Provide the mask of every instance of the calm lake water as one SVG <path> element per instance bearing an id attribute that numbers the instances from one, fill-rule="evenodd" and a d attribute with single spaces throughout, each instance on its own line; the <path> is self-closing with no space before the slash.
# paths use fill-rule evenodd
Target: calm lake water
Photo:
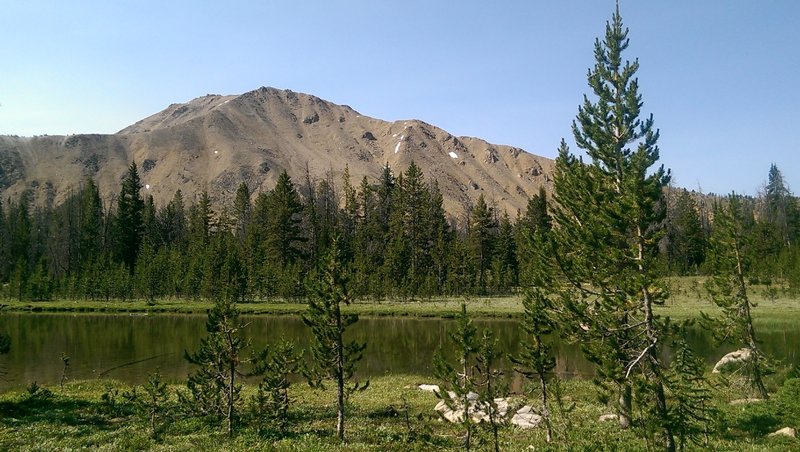
<path id="1" fill-rule="evenodd" d="M 11 335 L 12 349 L 10 354 L 0 356 L 0 388 L 23 387 L 34 381 L 45 385 L 58 384 L 62 370 L 62 352 L 71 358 L 67 377 L 75 379 L 111 378 L 133 383 L 142 383 L 148 374 L 158 369 L 170 381 L 184 380 L 193 368 L 184 360 L 184 351 L 196 349 L 205 332 L 205 315 L 161 315 L 9 313 L 0 316 L 0 330 Z M 447 342 L 447 332 L 456 326 L 454 320 L 383 317 L 379 318 L 362 318 L 352 328 L 348 337 L 368 343 L 359 371 L 364 376 L 392 374 L 416 374 L 423 378 L 432 376 L 432 358 L 435 350 Z M 243 316 L 250 326 L 244 331 L 255 347 L 263 347 L 283 337 L 305 348 L 310 342 L 310 332 L 298 317 L 284 316 Z M 761 328 L 760 334 L 765 351 L 788 363 L 800 364 L 797 348 L 800 343 L 800 327 Z M 557 371 L 565 378 L 591 375 L 591 366 L 584 360 L 576 346 L 556 341 Z M 505 352 L 516 354 L 524 337 L 515 320 L 475 320 L 478 329 L 491 328 Z M 711 365 L 732 347 L 716 348 L 707 334 L 698 330 L 690 334 L 689 340 Z"/>

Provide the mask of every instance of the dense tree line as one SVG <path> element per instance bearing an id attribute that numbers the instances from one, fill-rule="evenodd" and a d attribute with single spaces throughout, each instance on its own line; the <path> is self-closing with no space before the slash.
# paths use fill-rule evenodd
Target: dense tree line
<path id="1" fill-rule="evenodd" d="M 303 297 L 334 237 L 341 241 L 345 261 L 351 264 L 354 297 L 416 297 L 442 295 L 510 293 L 518 284 L 517 229 L 507 214 L 502 216 L 481 196 L 461 228 L 447 218 L 438 184 L 427 182 L 420 168 L 412 162 L 404 172 L 396 176 L 387 165 L 378 181 L 363 179 L 357 188 L 352 185 L 347 171 L 339 185 L 330 177 L 317 182 L 308 177 L 299 187 L 284 171 L 271 191 L 252 194 L 246 184 L 239 185 L 233 206 L 214 206 L 206 192 L 189 203 L 179 190 L 168 204 L 159 206 L 143 191 L 136 164 L 132 162 L 114 202 L 103 204 L 96 183 L 89 178 L 60 205 L 53 207 L 32 206 L 27 195 L 0 205 L 0 233 L 2 237 L 0 275 L 6 297 L 31 300 L 58 298 L 119 299 L 140 298 L 216 298 L 223 291 L 235 291 L 239 300 Z"/>
<path id="2" fill-rule="evenodd" d="M 668 202 L 667 232 L 661 248 L 667 273 L 681 275 L 706 275 L 711 273 L 712 262 L 708 259 L 711 238 L 718 225 L 719 214 L 735 202 L 737 212 L 736 217 L 745 245 L 742 250 L 752 281 L 766 284 L 784 282 L 795 293 L 800 284 L 798 268 L 800 229 L 800 207 L 798 200 L 790 190 L 776 165 L 772 164 L 769 169 L 767 181 L 756 197 L 732 193 L 724 197 L 702 194 L 685 190 L 669 190 Z"/>
<path id="3" fill-rule="evenodd" d="M 365 178 L 355 187 L 346 171 L 339 184 L 330 177 L 317 182 L 308 177 L 299 187 L 284 171 L 273 190 L 252 194 L 246 184 L 239 185 L 233 206 L 214 206 L 206 192 L 188 203 L 179 190 L 168 204 L 159 206 L 143 192 L 136 165 L 132 163 L 115 200 L 104 204 L 95 181 L 88 179 L 58 207 L 34 206 L 26 195 L 0 203 L 0 280 L 4 297 L 31 300 L 58 298 L 116 299 L 212 298 L 220 294 L 223 271 L 238 271 L 237 288 L 239 300 L 305 297 L 309 278 L 313 277 L 334 236 L 340 236 L 345 259 L 350 265 L 354 296 L 407 298 L 443 295 L 491 295 L 511 293 L 526 285 L 532 263 L 531 231 L 549 228 L 549 219 L 542 214 L 547 198 L 544 190 L 530 198 L 526 212 L 497 212 L 482 195 L 460 223 L 447 217 L 437 182 L 427 182 L 420 168 L 413 163 L 397 177 L 387 165 L 376 182 Z M 793 291 L 800 287 L 800 209 L 777 167 L 772 165 L 763 191 L 758 197 L 735 196 L 747 245 L 744 249 L 752 278 L 760 282 L 786 282 Z M 716 211 L 730 204 L 730 199 L 667 188 L 665 228 L 657 263 L 662 274 L 699 275 L 710 273 L 707 255 Z M 225 263 L 233 258 L 237 263 L 235 270 Z"/>

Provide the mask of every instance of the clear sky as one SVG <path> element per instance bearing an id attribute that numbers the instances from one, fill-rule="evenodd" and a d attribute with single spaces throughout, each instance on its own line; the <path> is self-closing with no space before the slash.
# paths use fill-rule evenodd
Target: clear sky
<path id="1" fill-rule="evenodd" d="M 554 157 L 561 136 L 572 142 L 570 126 L 587 86 L 586 72 L 593 63 L 593 41 L 602 34 L 614 8 L 613 0 L 404 0 L 164 1 L 5 1 L 0 16 L 0 59 L 0 134 L 35 135 L 39 134 L 112 133 L 171 104 L 207 94 L 239 94 L 265 85 L 310 93 L 339 104 L 347 104 L 366 115 L 388 120 L 418 118 L 458 135 L 478 136 L 494 143 L 518 146 L 536 154 Z M 800 192 L 800 113 L 800 1 L 686 0 L 657 1 L 623 0 L 620 8 L 632 42 L 626 57 L 640 60 L 639 78 L 645 113 L 653 113 L 659 131 L 662 163 L 673 170 L 676 185 L 718 193 L 755 193 L 765 181 L 770 164 L 777 163 L 793 191 Z"/>

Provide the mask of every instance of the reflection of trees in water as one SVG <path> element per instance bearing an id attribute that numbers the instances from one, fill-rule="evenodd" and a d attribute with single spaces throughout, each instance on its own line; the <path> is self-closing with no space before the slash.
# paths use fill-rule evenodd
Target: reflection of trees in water
<path id="1" fill-rule="evenodd" d="M 0 379 L 0 387 L 25 386 L 36 380 L 39 384 L 56 384 L 60 375 L 62 364 L 60 358 L 62 351 L 71 357 L 70 375 L 74 379 L 89 379 L 101 376 L 139 383 L 143 382 L 148 374 L 158 368 L 168 381 L 184 380 L 192 367 L 183 359 L 184 350 L 194 350 L 204 333 L 205 315 L 158 315 L 154 316 L 82 314 L 28 314 L 8 313 L 0 318 L 0 330 L 10 333 L 13 345 L 10 353 L 0 357 L 0 368 L 7 370 L 7 375 Z M 434 351 L 441 346 L 448 350 L 447 332 L 456 325 L 452 320 L 385 317 L 381 318 L 362 318 L 352 329 L 349 336 L 357 340 L 367 342 L 367 349 L 359 369 L 363 375 L 404 374 L 432 375 L 432 359 Z M 242 317 L 251 323 L 245 333 L 257 349 L 283 337 L 295 342 L 302 348 L 309 344 L 311 334 L 298 317 L 278 316 Z M 786 326 L 769 328 L 762 326 L 759 330 L 766 352 L 795 365 L 800 364 L 795 347 L 800 341 L 800 330 Z M 582 377 L 591 374 L 591 365 L 586 362 L 577 347 L 555 339 L 554 350 L 557 356 L 556 372 L 564 378 Z M 474 320 L 477 329 L 490 328 L 507 354 L 518 354 L 522 336 L 515 320 L 497 319 L 493 320 Z M 716 347 L 707 333 L 693 328 L 686 337 L 710 366 L 731 347 Z M 519 391 L 522 380 L 512 375 L 512 388 Z M 511 377 L 511 364 L 505 360 L 504 367 Z"/>

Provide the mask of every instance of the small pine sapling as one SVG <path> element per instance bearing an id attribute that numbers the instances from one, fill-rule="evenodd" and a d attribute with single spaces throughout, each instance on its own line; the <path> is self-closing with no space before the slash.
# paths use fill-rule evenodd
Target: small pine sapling
<path id="1" fill-rule="evenodd" d="M 504 380 L 504 376 L 499 366 L 503 354 L 498 345 L 498 341 L 493 335 L 491 331 L 487 329 L 483 333 L 478 349 L 476 359 L 477 363 L 476 370 L 481 379 L 478 383 L 479 405 L 485 414 L 485 422 L 482 422 L 491 433 L 494 450 L 496 452 L 500 451 L 499 433 L 501 429 L 507 426 L 509 422 L 507 401 L 502 402 L 506 405 L 506 410 L 501 410 L 498 401 L 507 393 L 507 386 Z"/>
<path id="2" fill-rule="evenodd" d="M 245 376 L 242 367 L 252 362 L 244 356 L 244 350 L 250 346 L 249 341 L 242 338 L 241 332 L 247 325 L 239 321 L 239 311 L 234 301 L 229 298 L 218 298 L 209 312 L 206 324 L 207 336 L 201 340 L 200 348 L 194 353 L 185 352 L 185 359 L 200 368 L 189 377 L 187 383 L 188 393 L 178 393 L 181 404 L 193 414 L 225 420 L 227 435 L 232 436 L 240 414 L 241 385 L 236 379 Z"/>
<path id="3" fill-rule="evenodd" d="M 344 342 L 344 332 L 359 319 L 357 315 L 344 315 L 341 311 L 341 304 L 349 304 L 352 300 L 349 291 L 349 284 L 339 239 L 334 238 L 317 282 L 313 286 L 308 302 L 308 310 L 303 316 L 303 321 L 311 330 L 314 340 L 311 350 L 312 366 L 304 372 L 311 387 L 323 387 L 323 380 L 330 379 L 336 381 L 337 391 L 337 435 L 340 441 L 344 441 L 345 437 L 346 403 L 351 393 L 368 389 L 369 381 L 362 383 L 354 381 L 355 367 L 362 357 L 367 344 L 353 341 Z"/>
<path id="4" fill-rule="evenodd" d="M 295 351 L 293 344 L 282 339 L 272 350 L 268 350 L 268 357 L 262 357 L 261 362 L 252 373 L 264 376 L 258 386 L 257 393 L 252 397 L 251 402 L 259 429 L 263 432 L 268 428 L 276 430 L 282 436 L 289 428 L 289 408 L 291 400 L 289 396 L 290 376 L 298 372 L 298 366 L 301 358 Z"/>
<path id="5" fill-rule="evenodd" d="M 539 288 L 535 287 L 525 293 L 525 297 L 523 301 L 524 310 L 524 319 L 521 326 L 528 336 L 528 341 L 524 342 L 519 356 L 511 357 L 512 362 L 518 366 L 514 369 L 528 380 L 535 382 L 531 392 L 538 392 L 539 398 L 539 405 L 538 412 L 546 429 L 546 440 L 549 444 L 553 439 L 553 428 L 551 420 L 551 415 L 549 395 L 550 383 L 557 379 L 553 372 L 556 364 L 551 345 L 546 341 L 545 336 L 554 333 L 554 322 L 548 314 L 550 308 L 548 300 Z"/>
<path id="6" fill-rule="evenodd" d="M 449 334 L 458 356 L 458 366 L 454 366 L 445 358 L 441 349 L 437 350 L 434 356 L 434 374 L 443 384 L 444 391 L 436 391 L 436 395 L 452 413 L 456 414 L 457 419 L 464 431 L 464 449 L 470 451 L 474 429 L 474 421 L 471 414 L 475 407 L 475 378 L 474 374 L 475 354 L 478 350 L 477 337 L 477 332 L 466 310 L 466 304 L 462 302 L 461 311 L 456 318 L 457 324 L 456 329 Z"/>
<path id="7" fill-rule="evenodd" d="M 151 437 L 154 441 L 158 441 L 167 421 L 170 417 L 169 398 L 169 394 L 167 385 L 163 380 L 160 372 L 156 371 L 155 373 L 148 375 L 147 383 L 141 387 L 143 394 L 137 392 L 136 387 L 130 392 L 124 392 L 123 397 L 133 404 L 137 412 L 144 416 L 148 421 L 150 429 Z"/>
<path id="8" fill-rule="evenodd" d="M 716 414 L 716 410 L 710 403 L 712 395 L 709 386 L 704 377 L 704 362 L 692 350 L 684 338 L 680 336 L 673 343 L 674 352 L 672 357 L 671 374 L 667 384 L 667 388 L 673 401 L 670 413 L 670 421 L 674 432 L 677 438 L 677 448 L 681 451 L 685 450 L 688 442 L 701 447 L 709 448 L 709 435 L 713 419 Z"/>

